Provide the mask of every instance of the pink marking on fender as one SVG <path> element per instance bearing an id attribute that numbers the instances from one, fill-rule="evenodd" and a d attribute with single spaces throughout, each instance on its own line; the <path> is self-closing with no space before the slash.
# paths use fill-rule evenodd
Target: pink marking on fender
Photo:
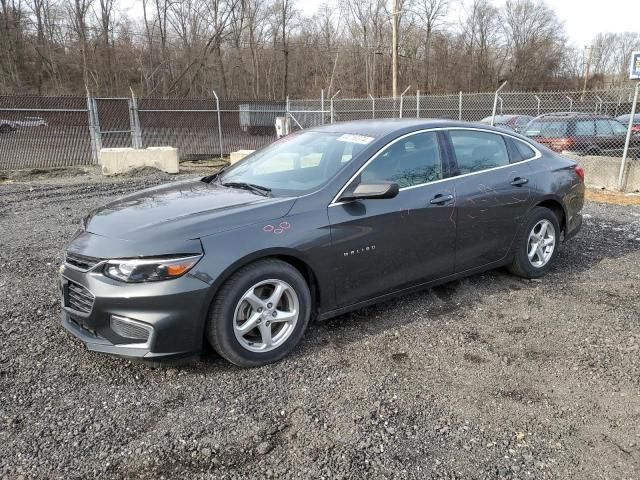
<path id="1" fill-rule="evenodd" d="M 269 224 L 263 227 L 263 231 L 266 232 L 273 232 L 274 230 L 274 226 Z"/>

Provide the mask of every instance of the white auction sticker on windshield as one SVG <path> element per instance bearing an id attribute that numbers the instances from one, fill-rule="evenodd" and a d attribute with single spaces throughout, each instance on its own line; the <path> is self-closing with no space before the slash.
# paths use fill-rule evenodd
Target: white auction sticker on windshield
<path id="1" fill-rule="evenodd" d="M 370 137 L 366 136 L 350 134 L 343 134 L 336 140 L 343 142 L 355 143 L 359 144 L 366 145 L 370 143 L 374 140 L 374 137 Z"/>

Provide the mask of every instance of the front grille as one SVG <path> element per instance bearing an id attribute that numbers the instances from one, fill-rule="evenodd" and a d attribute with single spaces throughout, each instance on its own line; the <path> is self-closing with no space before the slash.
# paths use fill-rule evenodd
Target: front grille
<path id="1" fill-rule="evenodd" d="M 72 281 L 68 281 L 67 290 L 66 306 L 82 313 L 89 313 L 92 309 L 95 297 L 91 292 L 81 285 Z"/>
<path id="2" fill-rule="evenodd" d="M 86 256 L 75 253 L 70 252 L 66 252 L 65 259 L 65 263 L 77 269 L 84 271 L 88 271 L 99 263 L 103 259 L 92 257 Z"/>
<path id="3" fill-rule="evenodd" d="M 132 320 L 117 316 L 112 316 L 110 323 L 111 329 L 119 336 L 130 339 L 139 340 L 146 342 L 149 336 L 151 329 L 151 327 Z"/>

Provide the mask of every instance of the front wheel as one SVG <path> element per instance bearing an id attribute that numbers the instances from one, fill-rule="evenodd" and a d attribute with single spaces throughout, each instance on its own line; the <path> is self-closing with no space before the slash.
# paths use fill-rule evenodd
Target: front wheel
<path id="1" fill-rule="evenodd" d="M 311 309 L 311 297 L 308 285 L 299 271 L 288 263 L 273 259 L 256 262 L 240 269 L 223 286 L 213 302 L 207 326 L 207 336 L 211 345 L 222 357 L 239 366 L 246 367 L 257 367 L 280 360 L 294 349 L 303 336 L 309 321 Z"/>
<path id="2" fill-rule="evenodd" d="M 508 268 L 513 274 L 526 278 L 537 278 L 547 273 L 556 257 L 558 252 L 561 231 L 558 220 L 554 212 L 544 207 L 535 207 L 530 214 L 516 241 L 514 257 Z"/>

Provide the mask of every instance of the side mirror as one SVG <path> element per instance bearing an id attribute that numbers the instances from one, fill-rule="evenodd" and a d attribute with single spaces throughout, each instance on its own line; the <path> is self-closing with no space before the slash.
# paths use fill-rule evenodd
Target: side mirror
<path id="1" fill-rule="evenodd" d="M 352 190 L 347 190 L 342 196 L 341 200 L 375 199 L 385 199 L 394 198 L 399 193 L 399 187 L 397 183 L 385 182 L 377 182 L 375 183 L 361 183 Z"/>

